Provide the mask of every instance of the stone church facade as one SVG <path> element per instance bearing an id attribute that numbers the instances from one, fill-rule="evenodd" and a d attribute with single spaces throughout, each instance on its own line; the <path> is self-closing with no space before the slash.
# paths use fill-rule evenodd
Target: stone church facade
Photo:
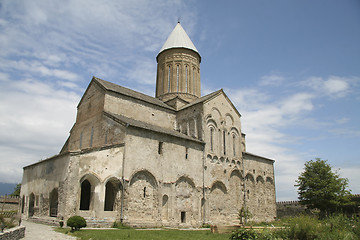
<path id="1" fill-rule="evenodd" d="M 58 155 L 24 167 L 21 191 L 21 210 L 23 218 L 43 218 L 66 219 L 74 215 L 84 216 L 90 226 L 109 226 L 115 221 L 121 221 L 132 226 L 200 226 L 204 224 L 238 224 L 237 213 L 243 207 L 248 208 L 252 214 L 252 221 L 272 221 L 276 215 L 275 186 L 273 160 L 246 152 L 245 134 L 241 130 L 240 114 L 222 89 L 204 96 L 200 95 L 200 68 L 201 56 L 179 22 L 157 56 L 156 98 L 149 96 L 94 77 L 85 92 L 78 105 L 76 121 L 71 130 L 69 137 Z"/>

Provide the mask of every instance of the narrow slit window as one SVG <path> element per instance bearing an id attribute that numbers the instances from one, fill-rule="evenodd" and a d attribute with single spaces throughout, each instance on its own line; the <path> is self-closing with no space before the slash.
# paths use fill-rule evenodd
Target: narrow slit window
<path id="1" fill-rule="evenodd" d="M 143 196 L 145 199 L 146 195 L 146 187 L 144 187 L 143 190 Z"/>
<path id="2" fill-rule="evenodd" d="M 181 223 L 185 223 L 186 221 L 186 212 L 182 211 L 181 214 Z"/>
<path id="3" fill-rule="evenodd" d="M 90 147 L 92 147 L 93 143 L 93 141 L 94 129 L 92 126 L 91 130 L 90 143 Z"/>
<path id="4" fill-rule="evenodd" d="M 188 159 L 188 147 L 186 147 L 185 150 L 185 159 Z"/>
<path id="5" fill-rule="evenodd" d="M 158 154 L 162 154 L 163 150 L 163 142 L 159 142 L 158 147 Z"/>
<path id="6" fill-rule="evenodd" d="M 81 132 L 79 142 L 79 148 L 81 149 L 82 148 L 82 144 L 83 132 Z"/>

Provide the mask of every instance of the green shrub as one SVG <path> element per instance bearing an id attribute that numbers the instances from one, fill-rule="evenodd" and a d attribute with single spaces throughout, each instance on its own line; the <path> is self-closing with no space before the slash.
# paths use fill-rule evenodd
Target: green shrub
<path id="1" fill-rule="evenodd" d="M 339 215 L 333 215 L 325 219 L 322 223 L 322 228 L 318 235 L 318 239 L 334 240 L 341 239 L 348 239 L 350 240 L 355 239 L 359 239 L 359 235 L 356 234 L 356 219 L 352 219 L 342 214 L 337 214 Z"/>
<path id="2" fill-rule="evenodd" d="M 259 239 L 259 237 L 257 233 L 252 229 L 246 230 L 248 229 L 241 228 L 233 232 L 231 236 L 230 235 L 230 240 L 252 240 Z"/>
<path id="3" fill-rule="evenodd" d="M 81 229 L 79 228 L 86 227 L 86 221 L 83 217 L 79 216 L 74 216 L 70 217 L 67 221 L 67 226 L 71 227 L 71 231 L 77 231 Z"/>
<path id="4" fill-rule="evenodd" d="M 320 222 L 317 218 L 310 216 L 302 215 L 304 216 L 299 216 L 290 220 L 289 225 L 290 228 L 288 233 L 290 239 L 291 239 L 311 240 L 315 239 L 321 227 Z"/>

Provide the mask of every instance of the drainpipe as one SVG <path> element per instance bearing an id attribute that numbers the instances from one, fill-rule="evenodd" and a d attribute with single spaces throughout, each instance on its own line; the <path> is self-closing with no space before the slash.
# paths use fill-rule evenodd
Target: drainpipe
<path id="1" fill-rule="evenodd" d="M 203 225 L 205 225 L 205 218 L 206 220 L 205 213 L 206 213 L 205 208 L 206 203 L 205 196 L 205 145 L 203 145 L 203 162 L 202 166 L 203 174 L 203 185 L 202 187 L 203 197 L 201 201 L 201 206 L 203 203 L 203 210 L 202 208 L 203 214 Z"/>
<path id="2" fill-rule="evenodd" d="M 123 211 L 124 206 L 124 202 L 125 184 L 124 174 L 125 166 L 125 162 L 126 156 L 125 158 L 126 149 L 126 145 L 125 141 L 124 142 L 124 150 L 123 155 L 122 172 L 122 180 L 121 197 L 121 203 L 120 216 L 120 220 L 121 224 L 123 221 L 123 217 L 124 209 Z M 127 129 L 129 125 L 129 123 L 126 123 L 125 128 L 125 133 L 124 140 L 125 140 L 125 139 L 127 135 Z"/>
<path id="3" fill-rule="evenodd" d="M 205 152 L 206 142 L 203 146 L 203 162 L 202 166 L 203 176 L 203 190 L 202 188 L 204 204 L 202 211 L 203 211 L 203 225 L 205 225 L 206 221 L 206 206 L 205 189 L 205 165 L 206 161 Z M 202 139 L 205 143 L 205 128 L 206 124 L 205 119 L 202 112 L 202 114 L 200 116 L 202 120 L 203 124 L 202 125 L 202 132 L 201 141 Z M 202 200 L 201 203 L 202 205 Z"/>

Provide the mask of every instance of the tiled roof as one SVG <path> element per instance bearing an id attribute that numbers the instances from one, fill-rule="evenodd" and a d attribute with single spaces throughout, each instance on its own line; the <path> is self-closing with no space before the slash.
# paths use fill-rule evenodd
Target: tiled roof
<path id="1" fill-rule="evenodd" d="M 106 112 L 104 110 L 104 114 L 109 117 L 113 119 L 129 125 L 135 127 L 149 130 L 155 132 L 159 132 L 164 134 L 173 136 L 200 143 L 204 143 L 203 141 L 193 138 L 187 135 L 177 131 L 170 129 L 165 128 L 151 124 L 141 121 L 130 118 L 120 115 L 112 113 Z"/>
<path id="2" fill-rule="evenodd" d="M 165 108 L 171 110 L 175 110 L 175 109 L 158 99 L 139 92 L 123 87 L 107 81 L 103 80 L 99 78 L 93 77 L 93 79 L 106 89 L 106 90 L 125 95 L 134 98 Z"/>

